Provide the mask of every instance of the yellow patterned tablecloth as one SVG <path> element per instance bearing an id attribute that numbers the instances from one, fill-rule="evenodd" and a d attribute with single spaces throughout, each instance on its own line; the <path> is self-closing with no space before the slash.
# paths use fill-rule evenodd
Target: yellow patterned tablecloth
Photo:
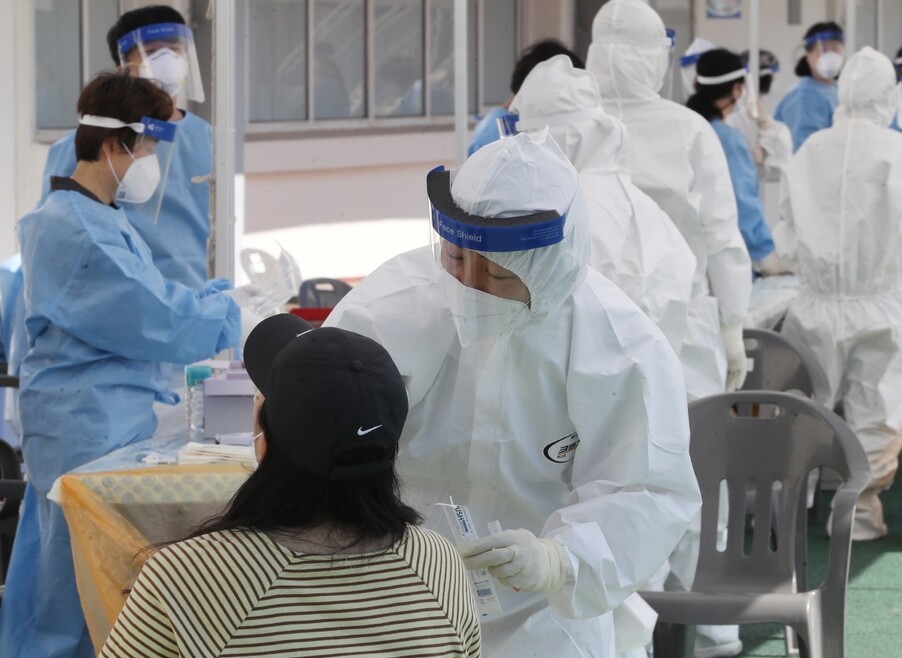
<path id="1" fill-rule="evenodd" d="M 247 477 L 248 468 L 237 464 L 171 464 L 101 472 L 84 472 L 65 475 L 58 482 L 58 497 L 70 531 L 77 584 L 89 630 L 96 650 L 102 646 L 142 565 L 153 552 L 153 545 L 182 538 L 201 521 L 220 512 L 232 495 Z"/>

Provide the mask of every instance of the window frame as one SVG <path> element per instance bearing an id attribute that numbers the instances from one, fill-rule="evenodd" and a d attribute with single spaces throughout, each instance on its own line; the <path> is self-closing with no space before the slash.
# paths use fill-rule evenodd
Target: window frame
<path id="1" fill-rule="evenodd" d="M 307 0 L 306 71 L 308 86 L 306 93 L 306 120 L 251 122 L 249 108 L 246 107 L 245 136 L 250 141 L 308 136 L 324 137 L 345 135 L 349 133 L 364 135 L 396 132 L 430 131 L 445 131 L 454 127 L 454 114 L 430 115 L 432 107 L 429 84 L 422 85 L 423 116 L 383 117 L 375 116 L 374 100 L 375 72 L 375 0 L 364 0 L 365 83 L 366 117 L 341 119 L 315 119 L 312 110 L 315 106 L 315 91 L 313 83 L 314 67 L 313 53 L 315 46 L 313 37 L 314 23 L 314 0 Z M 475 107 L 481 114 L 485 107 L 484 41 L 485 5 L 489 0 L 469 0 L 473 5 L 475 29 L 476 61 Z M 431 41 L 430 18 L 434 0 L 420 0 L 422 8 L 422 60 L 424 79 L 428 80 L 431 69 Z M 513 61 L 515 61 L 520 47 L 520 30 L 515 27 Z M 519 2 L 513 4 L 514 15 L 512 19 L 517 27 L 522 12 Z M 249 71 L 252 54 L 248 46 L 245 69 Z M 476 121 L 468 108 L 468 119 L 472 126 Z M 248 28 L 246 39 L 250 39 Z"/>
<path id="2" fill-rule="evenodd" d="M 315 92 L 312 84 L 314 63 L 313 14 L 315 0 L 307 0 L 306 74 L 308 82 L 306 120 L 255 122 L 250 120 L 249 99 L 244 100 L 244 134 L 248 141 L 310 136 L 331 137 L 393 133 L 446 131 L 454 127 L 454 114 L 431 115 L 432 101 L 429 85 L 424 83 L 422 91 L 424 114 L 419 116 L 381 117 L 374 116 L 375 56 L 375 0 L 364 0 L 365 73 L 366 117 L 342 119 L 316 119 L 311 111 L 315 102 Z M 92 66 L 98 70 L 114 68 L 107 55 L 100 66 L 96 59 L 100 41 L 105 52 L 105 32 L 119 15 L 106 17 L 108 6 L 99 11 L 90 5 L 90 0 L 79 0 L 78 70 L 82 85 L 93 77 Z M 476 83 L 468 82 L 468 89 L 475 89 L 476 98 L 472 104 L 480 115 L 493 104 L 485 104 L 485 11 L 488 0 L 470 0 L 474 13 L 476 54 L 475 59 Z M 422 62 L 425 81 L 429 79 L 431 60 L 431 41 L 430 18 L 434 0 L 419 0 L 422 4 Z M 33 141 L 49 145 L 76 128 L 74 112 L 72 127 L 38 128 L 36 110 L 32 109 Z M 519 1 L 513 2 L 514 47 L 510 60 L 515 61 L 521 47 L 521 33 L 519 22 L 523 12 Z M 193 25 L 197 0 L 187 0 L 186 6 L 177 6 L 195 30 L 196 37 L 200 26 Z M 244 75 L 250 71 L 249 25 L 236 36 L 246 41 Z M 203 72 L 211 70 L 212 53 L 202 49 L 199 43 L 198 54 Z M 208 103 L 190 110 L 202 116 L 210 116 L 212 97 L 208 92 Z M 468 108 L 468 120 L 471 126 L 477 121 Z M 35 106 L 40 82 L 35 80 L 34 94 Z M 212 86 L 211 80 L 204 83 L 209 93 Z M 110 4 L 116 0 L 104 0 Z"/>

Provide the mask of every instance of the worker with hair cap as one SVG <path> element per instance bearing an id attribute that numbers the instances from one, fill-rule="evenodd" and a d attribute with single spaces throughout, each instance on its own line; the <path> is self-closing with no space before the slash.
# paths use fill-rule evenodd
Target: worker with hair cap
<path id="1" fill-rule="evenodd" d="M 871 467 L 871 483 L 858 500 L 852 534 L 854 540 L 875 540 L 888 532 L 879 495 L 895 478 L 902 441 L 902 265 L 899 255 L 902 249 L 902 135 L 888 128 L 899 107 L 900 99 L 891 60 L 867 46 L 849 58 L 838 79 L 839 103 L 832 126 L 810 135 L 783 172 L 782 221 L 774 230 L 779 250 L 800 278 L 800 291 L 789 310 L 782 331 L 811 347 L 828 376 L 833 402 L 842 401 L 845 419 L 865 447 Z"/>
<path id="2" fill-rule="evenodd" d="M 687 334 L 680 356 L 685 370 L 690 400 L 742 387 L 747 366 L 741 327 L 749 306 L 752 278 L 751 261 L 739 230 L 737 207 L 724 151 L 710 124 L 692 110 L 659 96 L 669 64 L 671 44 L 663 21 L 653 9 L 639 0 L 611 0 L 603 6 L 594 19 L 586 69 L 597 78 L 605 111 L 627 125 L 631 144 L 630 170 L 633 182 L 653 199 L 672 220 L 696 256 L 695 285 L 700 292 L 693 297 Z"/>
<path id="3" fill-rule="evenodd" d="M 428 526 L 449 532 L 441 510 L 451 502 L 468 507 L 478 540 L 459 546 L 466 566 L 496 576 L 500 609 L 488 611 L 482 622 L 484 655 L 492 657 L 553 656 L 568 658 L 590 655 L 606 658 L 616 655 L 612 611 L 645 584 L 676 544 L 699 509 L 699 495 L 689 456 L 685 390 L 679 362 L 664 336 L 626 294 L 588 265 L 590 244 L 586 209 L 575 168 L 545 130 L 499 140 L 480 149 L 456 170 L 435 169 L 426 179 L 435 244 L 391 258 L 343 298 L 326 322 L 372 337 L 387 348 L 405 380 L 410 404 L 409 419 L 401 438 L 398 466 L 409 499 L 426 518 Z"/>
<path id="4" fill-rule="evenodd" d="M 671 220 L 652 199 L 633 184 L 629 169 L 629 136 L 623 123 L 604 112 L 594 76 L 587 71 L 574 67 L 566 57 L 558 56 L 537 65 L 525 80 L 510 108 L 518 115 L 517 130 L 527 131 L 547 128 L 579 173 L 580 185 L 586 198 L 592 246 L 589 263 L 623 290 L 659 327 L 679 355 L 685 334 L 690 301 L 694 295 L 695 256 Z"/>

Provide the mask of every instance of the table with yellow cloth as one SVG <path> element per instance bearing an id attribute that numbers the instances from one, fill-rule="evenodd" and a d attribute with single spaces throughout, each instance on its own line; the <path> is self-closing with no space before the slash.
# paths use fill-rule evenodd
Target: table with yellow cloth
<path id="1" fill-rule="evenodd" d="M 123 448 L 58 479 L 50 497 L 61 505 L 70 531 L 77 586 L 88 627 L 95 649 L 99 651 L 106 639 L 144 562 L 153 554 L 155 545 L 183 538 L 200 522 L 220 512 L 251 470 L 251 463 L 220 463 L 198 464 L 159 463 L 174 460 L 178 449 L 188 441 L 186 432 L 172 432 Z"/>

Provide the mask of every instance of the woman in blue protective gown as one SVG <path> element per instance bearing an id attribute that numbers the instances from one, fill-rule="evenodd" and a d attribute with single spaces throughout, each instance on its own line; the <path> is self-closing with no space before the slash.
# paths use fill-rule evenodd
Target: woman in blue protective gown
<path id="1" fill-rule="evenodd" d="M 801 78 L 797 85 L 786 94 L 777 107 L 773 118 L 786 124 L 791 131 L 794 151 L 798 150 L 807 138 L 814 132 L 832 126 L 834 109 L 839 105 L 836 81 L 844 61 L 843 30 L 837 23 L 831 21 L 813 24 L 807 31 L 804 40 L 805 54 L 796 65 L 795 74 Z"/>
<path id="2" fill-rule="evenodd" d="M 746 71 L 740 56 L 725 49 L 713 49 L 702 54 L 697 61 L 696 69 L 695 92 L 687 101 L 687 106 L 709 120 L 723 147 L 727 160 L 738 210 L 739 228 L 756 272 L 763 275 L 777 274 L 786 271 L 775 252 L 775 246 L 758 192 L 758 175 L 747 141 L 741 131 L 725 123 L 725 119 L 735 108 L 745 89 Z"/>
<path id="3" fill-rule="evenodd" d="M 210 181 L 212 169 L 212 127 L 204 119 L 175 105 L 171 121 L 179 123 L 171 166 L 165 176 L 167 182 L 156 223 L 135 216 L 130 205 L 123 209 L 150 249 L 154 262 L 166 278 L 199 289 L 207 278 L 208 264 L 207 247 L 210 234 Z M 123 14 L 107 33 L 107 45 L 113 61 L 120 71 L 132 75 L 157 79 L 171 94 L 174 103 L 204 99 L 199 77 L 190 85 L 179 78 L 178 71 L 187 79 L 191 61 L 195 61 L 193 35 L 178 11 L 166 5 L 152 5 L 138 8 Z M 76 167 L 74 130 L 50 146 L 43 174 L 41 202 L 49 194 L 51 176 L 70 176 Z M 158 33 L 167 27 L 170 39 L 151 39 L 146 37 L 148 25 Z"/>
<path id="4" fill-rule="evenodd" d="M 47 497 L 57 477 L 127 444 L 150 436 L 156 428 L 153 402 L 173 397 L 162 362 L 189 364 L 237 343 L 240 333 L 240 310 L 222 291 L 231 286 L 223 280 L 208 281 L 200 291 L 165 279 L 153 263 L 149 248 L 113 200 L 139 204 L 152 197 L 159 181 L 159 149 L 151 132 L 176 128 L 166 121 L 172 114 L 171 97 L 152 81 L 107 72 L 86 85 L 78 101 L 80 124 L 75 139 L 78 163 L 71 178 L 53 178 L 48 198 L 19 222 L 28 349 L 20 367 L 19 408 L 23 432 L 22 443 L 28 481 L 0 614 L 0 656 L 83 657 L 95 655 L 84 621 L 75 582 L 68 531 L 60 508 Z"/>

